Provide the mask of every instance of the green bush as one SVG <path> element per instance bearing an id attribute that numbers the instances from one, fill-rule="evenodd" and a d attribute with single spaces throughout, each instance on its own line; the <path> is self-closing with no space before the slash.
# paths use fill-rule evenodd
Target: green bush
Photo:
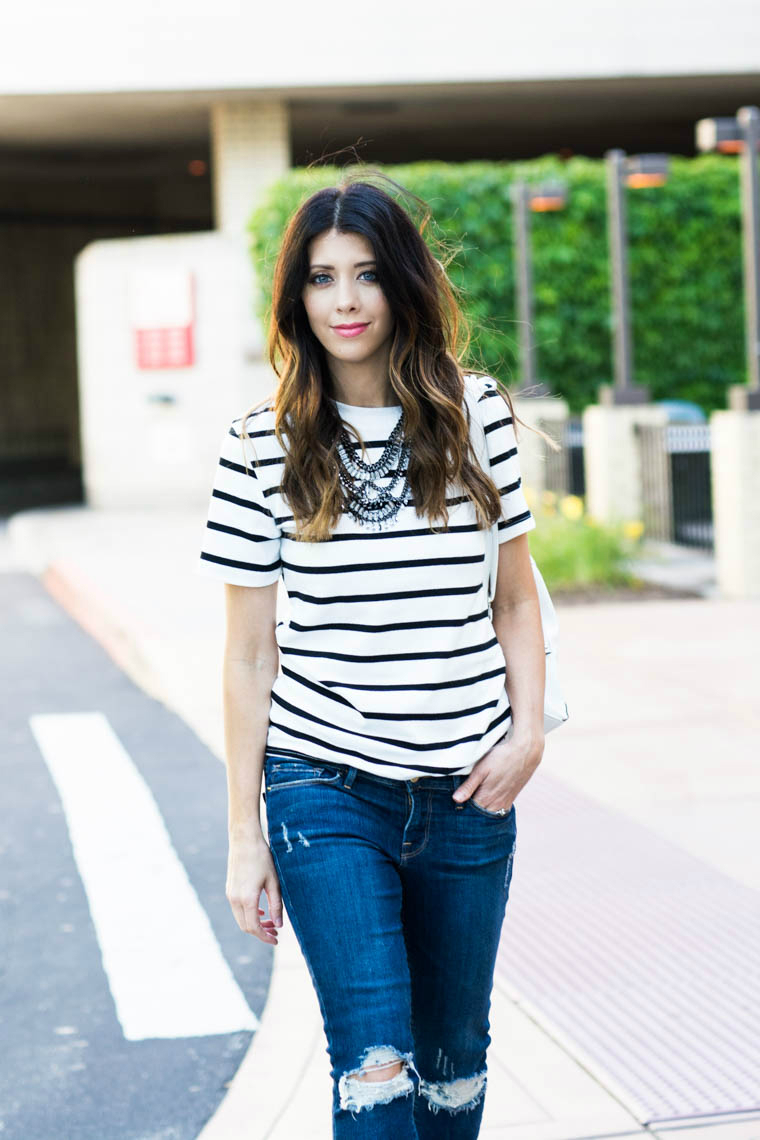
<path id="1" fill-rule="evenodd" d="M 578 507 L 582 511 L 582 501 L 575 496 L 566 496 L 558 501 L 550 491 L 544 494 L 544 503 L 537 505 L 532 494 L 527 491 L 537 526 L 529 534 L 530 550 L 550 590 L 566 590 L 589 585 L 610 587 L 636 584 L 637 579 L 630 569 L 630 560 L 639 551 L 642 529 L 641 524 L 636 520 L 616 525 L 603 524 L 584 514 L 575 517 L 576 512 L 568 508 Z"/>
<path id="2" fill-rule="evenodd" d="M 517 176 L 534 181 L 551 175 L 563 178 L 570 188 L 565 210 L 534 215 L 532 238 L 535 302 L 535 329 L 539 374 L 576 414 L 596 399 L 599 384 L 612 382 L 611 331 L 604 161 L 577 157 L 567 162 L 548 156 L 528 162 L 419 163 L 384 167 L 386 173 L 426 200 L 435 215 L 431 233 L 457 250 L 449 273 L 460 290 L 474 333 L 471 363 L 483 366 L 510 387 L 518 386 L 518 338 L 516 325 L 510 185 Z M 726 406 L 726 386 L 745 381 L 741 233 L 737 158 L 707 154 L 693 159 L 672 157 L 670 178 L 663 187 L 627 191 L 635 382 L 650 387 L 653 399 L 680 398 L 697 401 L 707 412 Z M 265 319 L 273 265 L 286 221 L 298 204 L 317 187 L 332 184 L 340 172 L 335 168 L 294 169 L 274 185 L 250 221 L 251 247 L 260 289 L 257 311 Z"/>

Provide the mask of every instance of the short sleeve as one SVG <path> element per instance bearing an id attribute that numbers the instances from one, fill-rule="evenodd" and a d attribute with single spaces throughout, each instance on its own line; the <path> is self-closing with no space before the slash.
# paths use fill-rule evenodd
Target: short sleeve
<path id="1" fill-rule="evenodd" d="M 266 501 L 261 482 L 250 459 L 250 444 L 248 448 L 249 459 L 246 467 L 241 438 L 232 424 L 226 431 L 221 441 L 200 556 L 195 569 L 198 574 L 213 577 L 232 584 L 248 586 L 265 586 L 277 581 L 281 573 L 281 530 Z"/>
<path id="2" fill-rule="evenodd" d="M 514 424 L 508 405 L 493 378 L 483 379 L 484 390 L 479 400 L 485 432 L 491 469 L 490 474 L 500 493 L 502 505 L 502 515 L 498 525 L 499 544 L 536 528 L 536 521 L 529 507 L 523 490 Z"/>

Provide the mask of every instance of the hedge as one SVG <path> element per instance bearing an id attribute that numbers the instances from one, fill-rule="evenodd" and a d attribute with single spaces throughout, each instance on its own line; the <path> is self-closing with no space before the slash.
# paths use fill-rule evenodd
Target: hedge
<path id="1" fill-rule="evenodd" d="M 433 216 L 432 234 L 457 251 L 449 268 L 473 329 L 471 361 L 496 374 L 510 389 L 520 385 L 515 303 L 510 185 L 517 176 L 533 181 L 553 175 L 568 183 L 568 201 L 563 211 L 533 215 L 532 237 L 538 377 L 567 400 L 574 414 L 596 400 L 599 383 L 612 383 L 611 323 L 606 218 L 605 164 L 602 159 L 545 157 L 525 162 L 418 163 L 383 167 L 386 173 L 429 203 Z M 649 387 L 653 399 L 678 398 L 695 401 L 707 412 L 727 406 L 725 387 L 745 380 L 743 291 L 738 159 L 734 156 L 703 155 L 693 159 L 672 156 L 669 180 L 663 187 L 627 190 L 635 382 Z M 332 184 L 341 171 L 326 166 L 293 170 L 272 186 L 250 221 L 251 253 L 257 270 L 259 315 L 265 320 L 273 265 L 286 220 L 304 197 L 320 186 Z"/>

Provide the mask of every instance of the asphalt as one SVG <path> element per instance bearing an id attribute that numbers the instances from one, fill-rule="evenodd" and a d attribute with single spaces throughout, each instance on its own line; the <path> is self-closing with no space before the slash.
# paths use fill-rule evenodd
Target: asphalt
<path id="1" fill-rule="evenodd" d="M 481 1135 L 496 1140 L 585 1140 L 604 1137 L 677 1135 L 683 1140 L 760 1140 L 760 1080 L 731 1071 L 731 1057 L 743 1028 L 740 1016 L 718 1027 L 703 994 L 732 968 L 754 1003 L 759 994 L 749 956 L 728 959 L 729 947 L 704 955 L 684 967 L 678 938 L 699 936 L 699 919 L 748 911 L 760 900 L 760 851 L 755 839 L 760 787 L 756 744 L 760 722 L 756 690 L 756 654 L 749 632 L 760 628 L 760 603 L 722 600 L 710 584 L 709 567 L 692 565 L 688 587 L 703 581 L 702 597 L 560 605 L 560 667 L 572 720 L 548 737 L 542 767 L 521 795 L 521 865 L 516 862 L 514 911 L 493 993 L 489 1085 Z M 221 762 L 223 755 L 221 672 L 224 615 L 222 586 L 192 573 L 205 522 L 205 511 L 107 512 L 75 507 L 24 512 L 11 518 L 0 544 L 0 559 L 10 571 L 35 573 L 49 593 L 142 691 L 176 715 Z M 329 1058 L 310 980 L 287 919 L 271 961 L 271 981 L 259 1026 L 224 1098 L 198 1135 L 204 1140 L 329 1140 Z M 652 1032 L 670 1065 L 659 1086 L 635 1040 L 636 1002 L 626 1004 L 594 968 L 570 975 L 563 988 L 549 984 L 562 966 L 577 906 L 593 890 L 617 905 L 598 944 L 598 962 L 609 961 L 613 943 L 628 966 L 634 955 L 643 966 L 633 982 L 619 975 L 615 984 L 651 986 L 645 963 L 656 960 L 688 992 L 679 1012 L 652 998 L 648 1006 Z M 655 921 L 647 927 L 653 954 L 637 943 L 634 901 L 646 912 L 655 875 L 666 881 L 657 905 L 680 899 L 687 883 L 696 906 L 664 937 Z M 711 1034 L 716 1088 L 701 1102 L 689 1089 L 695 1060 L 677 1030 L 678 1017 L 694 1017 L 695 1032 Z M 530 900 L 574 857 L 579 871 L 540 915 Z M 573 1019 L 562 1015 L 569 986 L 586 990 Z M 577 943 L 580 956 L 594 955 L 592 940 Z M 281 617 L 287 614 L 287 598 L 280 594 Z M 240 954 L 251 943 L 240 934 Z"/>

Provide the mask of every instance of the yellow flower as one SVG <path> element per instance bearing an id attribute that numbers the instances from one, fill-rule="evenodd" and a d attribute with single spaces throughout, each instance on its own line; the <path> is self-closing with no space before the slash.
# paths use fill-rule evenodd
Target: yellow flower
<path id="1" fill-rule="evenodd" d="M 560 502 L 560 507 L 563 514 L 569 520 L 576 521 L 582 517 L 584 508 L 583 500 L 579 496 L 568 494 L 563 497 Z"/>
<path id="2" fill-rule="evenodd" d="M 642 535 L 644 531 L 644 525 L 642 521 L 638 520 L 628 520 L 623 527 L 623 531 L 626 537 L 633 540 L 638 540 Z"/>

